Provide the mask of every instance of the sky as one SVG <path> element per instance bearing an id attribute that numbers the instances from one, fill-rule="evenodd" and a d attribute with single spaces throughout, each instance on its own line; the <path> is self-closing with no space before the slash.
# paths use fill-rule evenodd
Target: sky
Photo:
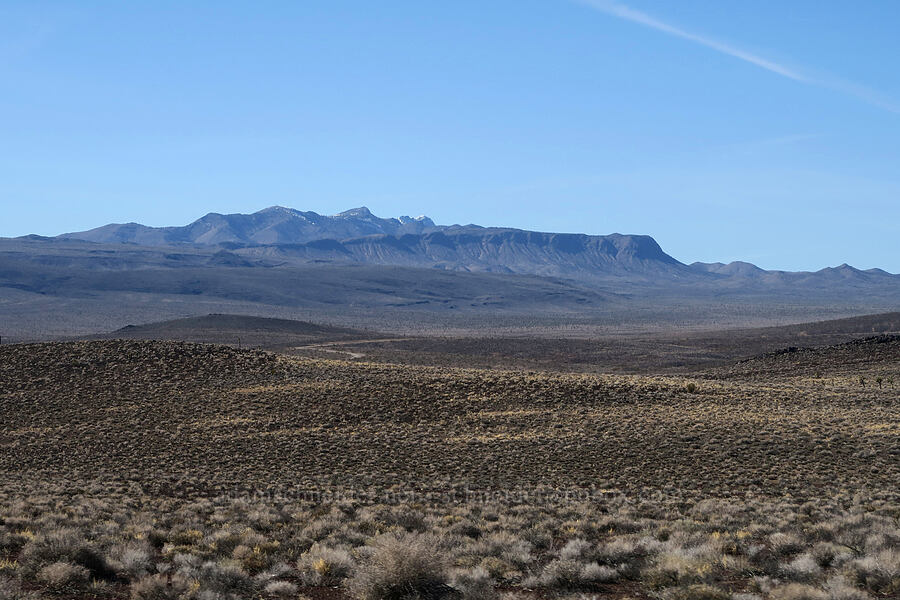
<path id="1" fill-rule="evenodd" d="M 427 214 L 440 224 L 467 223 L 560 232 L 648 234 L 681 262 L 745 260 L 769 269 L 814 270 L 843 263 L 900 272 L 900 40 L 900 1 L 769 0 L 461 0 L 450 2 L 412 0 L 192 1 L 83 1 L 6 0 L 0 4 L 0 236 L 51 235 L 119 222 L 182 226 L 209 212 L 248 213 L 276 204 L 330 215 L 363 204 L 381 217 Z"/>

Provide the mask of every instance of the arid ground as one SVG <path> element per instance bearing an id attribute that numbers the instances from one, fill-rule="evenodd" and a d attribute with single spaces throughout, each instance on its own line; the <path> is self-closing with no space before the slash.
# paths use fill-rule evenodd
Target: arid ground
<path id="1" fill-rule="evenodd" d="M 442 353 L 427 366 L 424 352 L 405 362 L 391 342 L 364 338 L 357 357 L 341 347 L 355 332 L 297 329 L 296 336 L 325 336 L 301 345 L 318 347 L 290 354 L 213 344 L 121 339 L 0 346 L 0 598 L 350 598 L 397 600 L 407 597 L 489 599 L 587 595 L 616 598 L 852 599 L 900 597 L 900 410 L 900 337 L 882 335 L 805 349 L 787 346 L 746 359 L 723 357 L 626 373 L 571 373 L 541 367 L 538 359 L 505 368 L 500 359 L 479 369 L 447 366 L 479 353 Z"/>

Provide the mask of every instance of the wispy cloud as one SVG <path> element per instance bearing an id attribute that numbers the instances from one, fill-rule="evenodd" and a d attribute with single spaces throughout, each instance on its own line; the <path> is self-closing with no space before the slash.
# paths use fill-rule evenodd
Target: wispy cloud
<path id="1" fill-rule="evenodd" d="M 872 105 L 900 115 L 900 104 L 865 86 L 830 76 L 815 77 L 802 73 L 798 70 L 767 59 L 712 38 L 690 32 L 623 4 L 610 0 L 573 0 L 576 2 L 613 16 L 656 30 L 671 36 L 683 39 L 735 58 L 798 82 L 832 90 L 854 97 Z"/>
<path id="2" fill-rule="evenodd" d="M 580 3 L 617 17 L 657 30 L 670 35 L 684 39 L 736 58 L 791 79 L 802 82 L 807 83 L 807 78 L 787 67 L 776 63 L 710 38 L 689 32 L 659 20 L 651 16 L 622 4 L 605 0 L 576 0 Z"/>

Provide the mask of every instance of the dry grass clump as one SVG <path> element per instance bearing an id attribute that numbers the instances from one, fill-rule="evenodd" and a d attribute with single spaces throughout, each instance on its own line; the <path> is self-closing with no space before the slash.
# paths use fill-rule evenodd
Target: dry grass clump
<path id="1" fill-rule="evenodd" d="M 138 580 L 152 572 L 154 565 L 152 559 L 152 549 L 147 543 L 130 542 L 112 546 L 107 553 L 107 561 L 110 568 L 114 570 L 119 578 L 130 581 Z"/>
<path id="2" fill-rule="evenodd" d="M 459 591 L 465 600 L 496 600 L 499 596 L 496 586 L 496 582 L 494 578 L 484 567 L 480 566 L 466 570 L 462 569 L 457 569 L 452 575 L 450 579 L 452 588 Z"/>
<path id="3" fill-rule="evenodd" d="M 661 597 L 665 600 L 731 600 L 732 596 L 729 592 L 716 587 L 704 584 L 696 584 L 685 587 L 680 587 L 668 589 Z"/>
<path id="4" fill-rule="evenodd" d="M 180 600 L 186 597 L 188 593 L 192 588 L 189 580 L 179 576 L 168 576 L 164 574 L 157 574 L 144 577 L 134 582 L 131 586 L 131 600 Z"/>
<path id="5" fill-rule="evenodd" d="M 845 570 L 849 580 L 876 594 L 884 596 L 900 595 L 900 550 L 895 546 L 891 548 L 883 548 L 872 554 L 854 560 L 849 563 Z"/>
<path id="6" fill-rule="evenodd" d="M 90 578 L 90 574 L 88 570 L 81 566 L 63 562 L 55 562 L 41 568 L 37 573 L 36 580 L 40 583 L 50 592 L 55 594 L 76 593 L 86 587 Z"/>
<path id="7" fill-rule="evenodd" d="M 771 600 L 829 600 L 828 594 L 823 590 L 809 585 L 797 583 L 790 583 L 785 585 L 779 586 L 771 590 L 768 596 Z"/>
<path id="8" fill-rule="evenodd" d="M 332 586 L 339 585 L 352 574 L 355 567 L 355 561 L 349 552 L 342 548 L 331 548 L 315 543 L 310 549 L 302 554 L 297 562 L 297 566 L 301 580 L 305 585 L 314 586 Z"/>
<path id="9" fill-rule="evenodd" d="M 44 568 L 55 565 L 48 573 L 48 577 L 55 572 L 61 579 L 66 569 L 58 565 L 65 564 L 84 571 L 87 578 L 110 582 L 116 578 L 116 574 L 110 567 L 103 556 L 85 540 L 82 534 L 75 530 L 66 528 L 48 530 L 35 536 L 24 544 L 18 558 L 23 572 L 27 574 L 42 572 Z M 76 571 L 69 572 L 74 579 Z"/>
<path id="10" fill-rule="evenodd" d="M 265 585 L 263 590 L 264 594 L 270 597 L 278 599 L 292 599 L 296 600 L 298 597 L 298 586 L 290 582 L 281 580 L 277 581 L 273 581 Z"/>
<path id="11" fill-rule="evenodd" d="M 365 558 L 349 583 L 350 591 L 363 600 L 401 600 L 412 597 L 441 598 L 453 591 L 447 584 L 447 569 L 444 559 L 436 550 L 439 542 L 431 536 L 412 534 L 383 534 L 374 539 Z"/>

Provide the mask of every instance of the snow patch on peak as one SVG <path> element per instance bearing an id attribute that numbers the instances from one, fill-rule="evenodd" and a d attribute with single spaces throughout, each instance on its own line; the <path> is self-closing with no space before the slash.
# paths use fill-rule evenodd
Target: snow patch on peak
<path id="1" fill-rule="evenodd" d="M 402 224 L 406 224 L 419 223 L 429 227 L 435 226 L 434 222 L 430 218 L 425 215 L 420 215 L 415 217 L 411 217 L 407 215 L 403 215 L 398 218 L 398 221 Z"/>
<path id="2" fill-rule="evenodd" d="M 292 215 L 296 215 L 300 211 L 287 207 L 280 206 L 278 205 L 274 205 L 261 210 L 256 214 L 263 213 L 287 213 Z"/>
<path id="3" fill-rule="evenodd" d="M 373 218 L 374 216 L 368 208 L 364 206 L 356 208 L 350 209 L 334 215 L 335 217 L 348 218 L 352 217 L 359 218 Z"/>

